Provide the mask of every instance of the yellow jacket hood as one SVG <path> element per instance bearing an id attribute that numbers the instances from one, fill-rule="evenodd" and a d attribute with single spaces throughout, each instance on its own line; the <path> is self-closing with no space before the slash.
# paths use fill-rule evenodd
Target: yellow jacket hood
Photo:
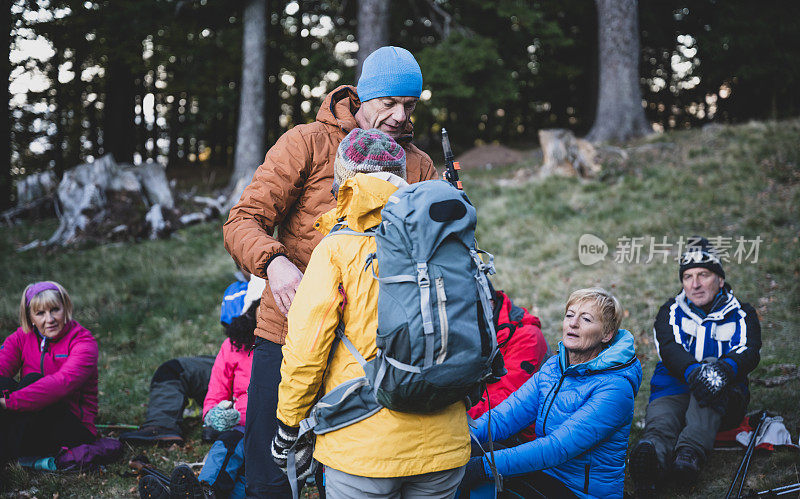
<path id="1" fill-rule="evenodd" d="M 344 221 L 350 229 L 361 232 L 376 226 L 381 222 L 381 211 L 390 197 L 397 189 L 408 185 L 403 179 L 390 173 L 380 172 L 367 174 L 360 173 L 346 180 L 340 188 L 336 207 L 319 217 L 315 225 L 316 229 L 324 234 L 328 233 L 338 221 Z"/>

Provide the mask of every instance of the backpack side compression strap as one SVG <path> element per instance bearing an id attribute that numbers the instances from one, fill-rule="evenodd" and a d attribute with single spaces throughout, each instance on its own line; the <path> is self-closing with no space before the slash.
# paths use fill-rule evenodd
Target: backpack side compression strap
<path id="1" fill-rule="evenodd" d="M 428 369 L 433 365 L 434 343 L 434 330 L 433 319 L 430 302 L 430 280 L 428 270 L 427 262 L 417 262 L 417 283 L 419 287 L 420 297 L 420 308 L 422 320 L 424 339 L 425 337 L 425 348 L 423 369 Z"/>

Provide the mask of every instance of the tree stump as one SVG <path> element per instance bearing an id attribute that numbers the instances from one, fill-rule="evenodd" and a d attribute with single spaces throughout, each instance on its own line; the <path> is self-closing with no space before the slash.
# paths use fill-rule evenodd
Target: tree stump
<path id="1" fill-rule="evenodd" d="M 588 141 L 576 138 L 570 130 L 564 129 L 545 129 L 539 131 L 539 138 L 543 154 L 543 164 L 540 170 L 540 177 L 546 177 L 554 174 L 563 176 L 578 177 L 585 179 L 594 178 L 599 174 L 601 167 L 597 162 L 597 154 L 595 148 Z"/>
<path id="2" fill-rule="evenodd" d="M 65 172 L 56 192 L 61 211 L 59 227 L 45 245 L 65 246 L 83 238 L 90 239 L 141 237 L 155 239 L 168 233 L 171 226 L 170 219 L 177 219 L 177 214 L 168 215 L 174 210 L 174 200 L 163 167 L 153 162 L 137 166 L 115 163 L 111 155 L 107 155 L 92 163 L 79 165 Z"/>
<path id="3" fill-rule="evenodd" d="M 62 180 L 55 191 L 0 214 L 0 219 L 10 224 L 22 213 L 49 203 L 59 217 L 59 227 L 47 241 L 34 241 L 16 250 L 25 251 L 39 247 L 58 246 L 62 247 L 82 241 L 94 241 L 101 242 L 164 238 L 183 226 L 207 221 L 219 217 L 223 211 L 227 196 L 221 195 L 215 198 L 179 193 L 180 209 L 178 208 L 163 166 L 150 161 L 137 166 L 125 163 L 117 164 L 111 155 L 107 155 L 91 163 L 79 165 L 65 172 Z"/>

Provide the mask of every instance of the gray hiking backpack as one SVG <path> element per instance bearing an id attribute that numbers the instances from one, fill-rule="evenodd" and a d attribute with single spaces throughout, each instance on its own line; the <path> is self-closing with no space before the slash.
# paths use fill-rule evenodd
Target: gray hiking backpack
<path id="1" fill-rule="evenodd" d="M 335 334 L 364 368 L 365 376 L 342 383 L 320 398 L 300 426 L 300 433 L 324 434 L 368 418 L 384 407 L 401 412 L 430 413 L 438 411 L 460 400 L 466 403 L 465 410 L 478 402 L 486 383 L 504 374 L 502 358 L 498 351 L 487 274 L 494 274 L 493 257 L 485 252 L 488 262 L 482 261 L 475 243 L 476 211 L 463 191 L 457 190 L 446 181 L 432 180 L 401 188 L 392 195 L 381 212 L 382 223 L 367 232 L 355 232 L 342 223 L 334 227 L 327 237 L 349 234 L 375 238 L 377 249 L 365 262 L 364 271 L 371 272 L 379 282 L 377 343 L 378 352 L 375 358 L 367 362 L 347 337 L 346 326 L 340 322 Z"/>

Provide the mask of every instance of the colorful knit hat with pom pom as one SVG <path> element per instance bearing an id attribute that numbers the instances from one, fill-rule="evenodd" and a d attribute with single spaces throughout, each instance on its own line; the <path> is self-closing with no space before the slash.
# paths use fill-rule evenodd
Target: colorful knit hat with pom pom
<path id="1" fill-rule="evenodd" d="M 364 130 L 356 127 L 343 139 L 338 148 L 334 163 L 334 189 L 336 190 L 348 179 L 360 173 L 389 172 L 406 180 L 406 170 L 405 151 L 393 138 L 377 129 Z"/>

